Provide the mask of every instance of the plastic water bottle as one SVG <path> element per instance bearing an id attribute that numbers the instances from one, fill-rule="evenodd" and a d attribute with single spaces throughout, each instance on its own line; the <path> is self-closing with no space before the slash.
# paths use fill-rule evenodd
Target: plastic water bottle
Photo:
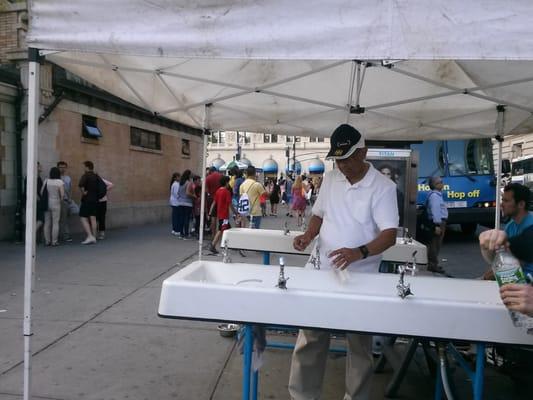
<path id="1" fill-rule="evenodd" d="M 525 284 L 527 283 L 522 269 L 519 260 L 516 258 L 509 252 L 503 248 L 501 248 L 496 251 L 495 257 L 492 264 L 492 268 L 497 282 L 500 287 L 507 284 Z M 521 313 L 513 311 L 509 311 L 514 327 L 520 327 L 529 330 L 533 327 L 533 319 Z"/>

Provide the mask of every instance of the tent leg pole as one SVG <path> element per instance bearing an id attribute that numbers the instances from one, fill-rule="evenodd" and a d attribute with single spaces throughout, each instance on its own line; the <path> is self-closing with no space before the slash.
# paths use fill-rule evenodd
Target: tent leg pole
<path id="1" fill-rule="evenodd" d="M 496 162 L 496 199 L 495 222 L 495 229 L 500 229 L 500 218 L 501 188 L 502 162 L 502 145 L 504 138 L 503 134 L 504 130 L 504 126 L 505 106 L 501 105 L 497 105 L 497 110 L 498 114 L 496 124 L 496 136 L 495 138 L 498 142 L 498 156 Z"/>
<path id="2" fill-rule="evenodd" d="M 202 180 L 201 199 L 200 222 L 199 243 L 198 258 L 201 262 L 202 258 L 203 240 L 204 232 L 205 212 L 206 188 L 205 181 L 206 177 L 207 159 L 207 148 L 209 129 L 208 131 L 209 121 L 209 111 L 212 104 L 206 104 L 204 109 L 203 132 L 202 164 Z"/>
<path id="3" fill-rule="evenodd" d="M 31 365 L 32 357 L 31 352 L 32 322 L 32 302 L 33 280 L 35 264 L 36 236 L 36 213 L 37 191 L 38 128 L 40 89 L 39 74 L 40 76 L 39 54 L 37 49 L 29 48 L 28 101 L 27 157 L 26 217 L 25 240 L 24 310 L 23 332 L 24 340 L 24 365 L 23 400 L 31 400 Z"/>

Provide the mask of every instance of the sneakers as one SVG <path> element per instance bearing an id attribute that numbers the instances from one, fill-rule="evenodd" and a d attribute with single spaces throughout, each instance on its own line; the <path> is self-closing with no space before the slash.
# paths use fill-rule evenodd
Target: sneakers
<path id="1" fill-rule="evenodd" d="M 66 242 L 71 242 L 74 240 L 69 236 L 65 236 L 63 240 Z"/>
<path id="2" fill-rule="evenodd" d="M 96 243 L 96 238 L 93 236 L 89 236 L 82 242 L 80 243 L 83 245 L 88 245 Z"/>
<path id="3" fill-rule="evenodd" d="M 105 238 L 105 232 L 99 232 L 98 236 L 97 237 L 98 240 L 104 240 Z"/>
<path id="4" fill-rule="evenodd" d="M 214 254 L 218 254 L 219 253 L 217 249 L 211 244 L 209 247 L 209 249 L 210 253 Z"/>
<path id="5" fill-rule="evenodd" d="M 175 236 L 179 236 L 181 235 L 177 232 L 173 230 L 172 229 L 171 234 Z"/>

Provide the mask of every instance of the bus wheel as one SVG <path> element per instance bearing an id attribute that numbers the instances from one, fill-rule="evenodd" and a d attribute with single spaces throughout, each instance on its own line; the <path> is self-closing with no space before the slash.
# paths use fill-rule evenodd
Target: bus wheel
<path id="1" fill-rule="evenodd" d="M 463 223 L 461 224 L 460 224 L 462 232 L 467 235 L 473 235 L 475 232 L 477 228 L 477 224 L 475 223 Z"/>

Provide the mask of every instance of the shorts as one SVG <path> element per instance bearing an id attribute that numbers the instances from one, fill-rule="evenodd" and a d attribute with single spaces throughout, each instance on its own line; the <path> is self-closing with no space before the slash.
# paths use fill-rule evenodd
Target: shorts
<path id="1" fill-rule="evenodd" d="M 79 214 L 80 218 L 81 217 L 87 218 L 92 216 L 96 216 L 97 214 L 98 203 L 96 202 L 81 202 Z"/>
<path id="2" fill-rule="evenodd" d="M 222 232 L 226 230 L 231 228 L 231 226 L 228 219 L 218 219 L 218 228 L 220 232 Z"/>

